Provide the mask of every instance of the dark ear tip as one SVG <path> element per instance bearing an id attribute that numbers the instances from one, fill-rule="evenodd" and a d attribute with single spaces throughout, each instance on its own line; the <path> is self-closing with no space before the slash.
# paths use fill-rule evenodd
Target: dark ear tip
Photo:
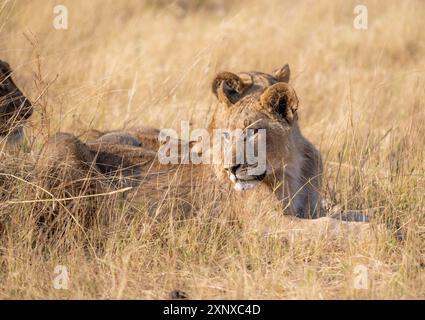
<path id="1" fill-rule="evenodd" d="M 262 95 L 261 98 L 267 100 L 273 96 L 283 96 L 283 95 L 287 96 L 291 96 L 295 95 L 295 93 L 292 87 L 288 84 L 279 82 L 267 88 Z"/>
<path id="2" fill-rule="evenodd" d="M 290 71 L 290 67 L 288 63 L 284 64 L 279 70 L 282 72 L 285 72 L 290 73 L 291 69 Z"/>
<path id="3" fill-rule="evenodd" d="M 290 69 L 289 64 L 285 64 L 280 68 L 276 70 L 273 72 L 275 77 L 279 82 L 283 82 L 288 83 L 290 79 L 291 72 Z"/>
<path id="4" fill-rule="evenodd" d="M 219 72 L 215 77 L 212 83 L 212 92 L 217 96 L 215 97 L 220 98 L 219 95 L 219 89 L 223 83 L 227 83 L 227 87 L 228 86 L 232 85 L 232 88 L 238 92 L 242 90 L 244 86 L 243 82 L 239 76 L 235 74 L 230 72 L 225 71 L 223 72 Z"/>
<path id="5" fill-rule="evenodd" d="M 217 89 L 221 83 L 221 82 L 226 81 L 236 81 L 240 82 L 242 80 L 235 74 L 230 72 L 224 71 L 223 72 L 219 72 L 215 77 L 212 84 L 213 88 Z"/>
<path id="6" fill-rule="evenodd" d="M 294 89 L 289 85 L 287 83 L 279 82 L 267 88 L 261 96 L 260 98 L 260 102 L 263 107 L 269 110 L 277 111 L 276 107 L 281 99 L 285 99 L 286 105 L 291 108 L 291 111 L 294 112 L 298 109 L 298 99 Z"/>

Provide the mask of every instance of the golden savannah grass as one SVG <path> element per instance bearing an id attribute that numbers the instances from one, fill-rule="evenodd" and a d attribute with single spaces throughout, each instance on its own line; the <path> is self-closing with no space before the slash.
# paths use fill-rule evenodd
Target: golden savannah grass
<path id="1" fill-rule="evenodd" d="M 364 1 L 369 15 L 367 31 L 353 28 L 355 1 L 218 1 L 61 1 L 69 10 L 69 30 L 56 30 L 53 26 L 55 1 L 19 1 L 0 2 L 0 59 L 8 61 L 14 70 L 14 81 L 34 104 L 34 114 L 26 128 L 27 135 L 21 147 L 1 145 L 0 182 L 0 298 L 61 298 L 164 299 L 177 289 L 192 299 L 330 299 L 425 298 L 425 40 L 422 29 L 425 4 L 420 1 Z M 181 201 L 173 194 L 173 180 L 155 203 L 125 200 L 122 192 L 111 192 L 107 187 L 100 192 L 96 215 L 107 211 L 110 221 L 85 228 L 66 214 L 54 224 L 62 226 L 60 234 L 47 237 L 36 227 L 41 206 L 54 206 L 53 201 L 34 202 L 27 190 L 38 189 L 32 168 L 44 143 L 59 130 L 82 136 L 91 129 L 109 130 L 142 126 L 179 128 L 181 120 L 189 120 L 193 128 L 208 127 L 217 104 L 210 87 L 216 73 L 223 70 L 238 71 L 256 70 L 269 72 L 289 62 L 292 72 L 291 83 L 298 95 L 300 125 L 304 134 L 321 151 L 324 167 L 323 194 L 330 204 L 344 209 L 373 210 L 376 214 L 367 237 L 314 232 L 309 236 L 297 236 L 297 225 L 290 222 L 269 198 L 245 203 L 249 211 L 234 207 L 232 201 L 204 188 L 191 190 L 199 205 L 190 217 L 182 217 Z M 56 265 L 66 266 L 69 274 L 68 290 L 56 290 L 53 285 Z M 355 270 L 361 264 L 368 270 L 368 289 L 354 287 Z M 70 198 L 83 209 L 85 197 L 63 194 L 63 198 Z"/>

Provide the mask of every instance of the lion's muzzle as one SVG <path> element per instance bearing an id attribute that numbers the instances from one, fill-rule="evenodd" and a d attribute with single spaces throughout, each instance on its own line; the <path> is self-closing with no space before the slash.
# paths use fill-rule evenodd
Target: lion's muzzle
<path id="1" fill-rule="evenodd" d="M 252 167 L 248 165 L 244 165 L 239 164 L 231 166 L 225 167 L 226 172 L 227 171 L 229 178 L 234 184 L 234 189 L 237 191 L 244 191 L 252 189 L 256 187 L 266 176 L 266 171 L 258 175 L 252 175 L 248 174 L 248 173 Z"/>

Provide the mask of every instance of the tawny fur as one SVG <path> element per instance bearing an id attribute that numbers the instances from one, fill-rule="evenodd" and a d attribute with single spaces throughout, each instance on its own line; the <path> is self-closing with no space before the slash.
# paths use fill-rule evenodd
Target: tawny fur
<path id="1" fill-rule="evenodd" d="M 100 216 L 102 211 L 103 198 L 95 196 L 107 192 L 109 183 L 101 173 L 95 161 L 96 156 L 86 145 L 73 135 L 65 133 L 58 133 L 51 137 L 45 145 L 35 165 L 34 176 L 30 189 L 31 197 L 35 200 L 33 211 L 36 215 L 36 222 L 49 234 L 57 233 L 59 228 L 62 232 L 72 226 L 80 228 L 90 227 L 96 222 L 104 220 L 106 216 Z"/>
<path id="2" fill-rule="evenodd" d="M 230 130 L 252 128 L 267 130 L 267 174 L 257 188 L 234 196 L 243 202 L 246 197 L 255 197 L 257 193 L 263 193 L 268 189 L 281 203 L 287 213 L 301 217 L 315 217 L 321 214 L 321 199 L 320 194 L 322 167 L 320 152 L 302 135 L 298 125 L 298 118 L 297 114 L 298 100 L 292 88 L 286 83 L 289 79 L 290 69 L 287 65 L 271 74 L 256 72 L 245 72 L 237 75 L 227 72 L 218 74 L 213 83 L 213 91 L 221 102 L 214 115 L 209 129 L 221 128 Z M 96 131 L 92 139 L 88 139 L 84 147 L 87 153 L 93 154 L 96 168 L 106 177 L 121 176 L 129 180 L 120 186 L 133 186 L 135 196 L 142 194 L 158 199 L 170 182 L 176 180 L 175 189 L 180 198 L 185 194 L 191 193 L 191 186 L 205 180 L 212 173 L 218 183 L 227 189 L 231 186 L 226 167 L 222 164 L 208 165 L 160 165 L 155 154 L 160 146 L 158 139 L 158 129 L 142 128 L 122 131 L 101 132 Z M 46 148 L 62 148 L 56 142 Z M 82 144 L 80 140 L 69 140 L 68 143 Z M 243 164 L 239 170 L 245 169 Z"/>

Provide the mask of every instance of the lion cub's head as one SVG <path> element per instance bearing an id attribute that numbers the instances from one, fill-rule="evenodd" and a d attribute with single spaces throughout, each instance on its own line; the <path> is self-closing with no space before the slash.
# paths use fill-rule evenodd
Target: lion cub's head
<path id="1" fill-rule="evenodd" d="M 247 147 L 250 143 L 258 157 L 263 157 L 265 164 L 262 170 L 251 170 L 259 165 L 248 161 L 247 150 L 243 151 L 242 159 L 237 153 L 237 147 L 232 148 L 230 161 L 224 160 L 214 168 L 218 177 L 226 180 L 230 179 L 234 185 L 234 189 L 240 191 L 252 189 L 262 181 L 266 182 L 276 178 L 281 179 L 282 169 L 293 162 L 295 144 L 294 133 L 298 132 L 297 127 L 297 114 L 298 100 L 294 90 L 288 83 L 290 76 L 290 66 L 286 65 L 271 74 L 256 72 L 245 72 L 236 74 L 229 72 L 221 72 L 215 78 L 212 84 L 212 90 L 220 103 L 215 113 L 210 129 L 219 129 L 234 132 L 238 130 L 243 133 L 233 140 L 230 145 L 235 145 L 237 140 Z M 265 150 L 259 146 L 261 140 L 265 146 Z"/>
<path id="2" fill-rule="evenodd" d="M 13 143 L 19 142 L 23 136 L 23 125 L 28 118 L 33 114 L 33 108 L 31 102 L 26 98 L 13 81 L 11 77 L 12 71 L 8 63 L 0 60 L 0 138 L 7 137 L 7 141 Z"/>

